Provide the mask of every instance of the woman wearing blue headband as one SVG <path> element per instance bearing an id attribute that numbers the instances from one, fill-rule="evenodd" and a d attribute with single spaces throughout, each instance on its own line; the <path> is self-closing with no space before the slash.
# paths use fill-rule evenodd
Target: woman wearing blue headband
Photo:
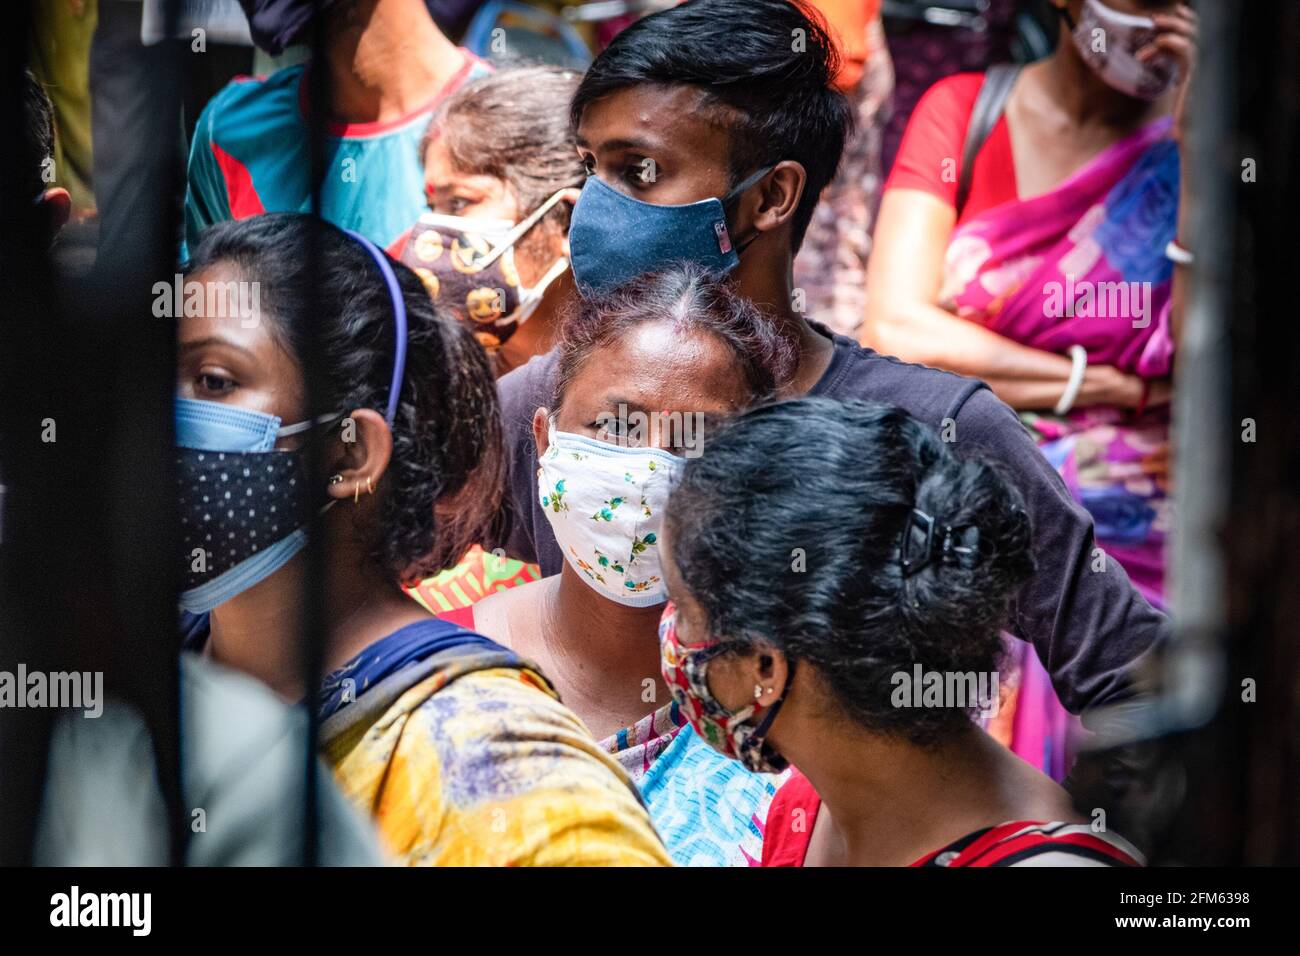
<path id="1" fill-rule="evenodd" d="M 662 864 L 667 858 L 631 785 L 532 664 L 483 637 L 427 615 L 400 588 L 453 562 L 479 537 L 495 509 L 501 464 L 496 398 L 486 358 L 470 333 L 436 312 L 418 277 L 361 238 L 299 214 L 274 214 L 212 227 L 193 250 L 179 330 L 177 457 L 186 580 L 180 603 L 195 617 L 189 642 L 218 661 L 253 674 L 290 700 L 306 699 L 322 718 L 321 743 L 346 795 L 371 814 L 394 855 L 410 864 Z M 302 646 L 305 527 L 314 512 L 322 538 L 326 681 L 320 689 L 302 686 Z M 313 339 L 320 373 L 309 410 L 303 370 Z M 304 448 L 314 430 L 321 471 L 310 474 Z"/>

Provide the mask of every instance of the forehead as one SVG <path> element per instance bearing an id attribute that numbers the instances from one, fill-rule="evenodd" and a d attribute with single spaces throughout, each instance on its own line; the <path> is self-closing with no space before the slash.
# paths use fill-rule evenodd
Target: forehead
<path id="1" fill-rule="evenodd" d="M 471 184 L 482 187 L 501 187 L 505 184 L 499 177 L 486 173 L 468 171 L 455 163 L 445 137 L 437 136 L 429 141 L 424 157 L 425 179 L 427 183 L 447 186 L 457 184 Z"/>
<path id="2" fill-rule="evenodd" d="M 245 351 L 268 369 L 288 377 L 300 376 L 297 359 L 287 351 L 275 333 L 277 320 L 258 296 L 256 317 L 252 319 L 232 310 L 232 306 L 251 302 L 251 284 L 236 265 L 228 261 L 218 261 L 185 277 L 183 291 L 186 303 L 193 294 L 198 309 L 186 308 L 177 321 L 178 344 L 182 349 L 195 343 L 228 344 Z"/>
<path id="3" fill-rule="evenodd" d="M 613 397 L 647 409 L 726 413 L 744 407 L 751 398 L 733 351 L 714 335 L 694 330 L 680 330 L 668 319 L 642 323 L 591 352 L 566 391 L 567 396 L 601 402 Z"/>
<path id="4" fill-rule="evenodd" d="M 615 91 L 591 103 L 585 108 L 577 130 L 578 143 L 594 150 L 631 147 L 660 152 L 693 152 L 701 158 L 725 161 L 730 149 L 728 118 L 735 115 L 730 108 L 713 100 L 703 89 L 689 85 L 638 84 Z"/>

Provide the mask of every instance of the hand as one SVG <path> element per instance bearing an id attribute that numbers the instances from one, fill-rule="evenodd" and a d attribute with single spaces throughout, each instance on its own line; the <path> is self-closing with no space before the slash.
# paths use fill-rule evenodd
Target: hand
<path id="1" fill-rule="evenodd" d="M 1147 404 L 1148 408 L 1171 404 L 1173 396 L 1172 380 L 1168 378 L 1151 380 Z"/>
<path id="2" fill-rule="evenodd" d="M 1084 378 L 1075 406 L 1080 407 L 1095 405 L 1113 405 L 1124 408 L 1135 408 L 1141 403 L 1143 390 L 1143 381 L 1139 376 L 1127 373 L 1111 365 L 1089 365 L 1085 373 Z"/>
<path id="3" fill-rule="evenodd" d="M 1154 13 L 1150 18 L 1156 23 L 1157 31 L 1156 38 L 1140 49 L 1135 57 L 1145 64 L 1162 57 L 1174 61 L 1179 67 L 1179 78 L 1173 113 L 1173 137 L 1180 147 L 1184 146 L 1187 121 L 1187 102 L 1197 55 L 1198 16 L 1187 4 L 1181 4 L 1171 13 Z"/>

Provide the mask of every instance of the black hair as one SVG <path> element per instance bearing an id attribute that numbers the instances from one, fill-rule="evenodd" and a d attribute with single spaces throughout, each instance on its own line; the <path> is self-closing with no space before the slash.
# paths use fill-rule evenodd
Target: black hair
<path id="1" fill-rule="evenodd" d="M 29 177 L 23 195 L 33 200 L 45 190 L 44 163 L 53 158 L 55 146 L 55 128 L 52 102 L 42 85 L 30 70 L 24 70 L 24 110 L 25 128 L 23 141 L 24 157 L 24 175 Z"/>
<path id="2" fill-rule="evenodd" d="M 1012 596 L 1033 570 L 1030 527 L 1022 496 L 996 465 L 981 459 L 961 457 L 930 428 L 894 406 L 806 397 L 752 409 L 725 422 L 712 433 L 702 456 L 688 461 L 669 501 L 666 527 L 673 560 L 690 595 L 703 609 L 710 634 L 745 649 L 760 641 L 779 649 L 792 661 L 811 665 L 843 711 L 865 728 L 925 745 L 969 721 L 968 707 L 893 707 L 896 674 L 912 675 L 915 663 L 928 672 L 981 674 L 997 670 Z M 899 562 L 901 537 L 914 507 L 934 517 L 936 524 L 979 529 L 978 559 L 970 566 L 934 563 L 905 579 Z"/>
<path id="3" fill-rule="evenodd" d="M 589 67 L 571 103 L 571 123 L 576 127 L 589 104 L 620 89 L 643 84 L 690 85 L 702 89 L 710 100 L 738 112 L 739 123 L 730 118 L 730 170 L 733 186 L 752 172 L 782 160 L 798 161 L 806 169 L 807 180 L 792 222 L 792 252 L 798 250 L 821 193 L 835 175 L 853 120 L 846 98 L 831 85 L 839 67 L 839 55 L 820 14 L 802 2 L 787 0 L 693 0 L 644 18 L 620 33 Z"/>
<path id="4" fill-rule="evenodd" d="M 670 321 L 678 334 L 697 332 L 711 335 L 726 344 L 736 359 L 738 370 L 754 402 L 766 400 L 788 381 L 795 364 L 794 346 L 757 307 L 697 263 L 683 262 L 637 277 L 611 291 L 580 297 L 563 321 L 557 352 L 557 374 L 550 408 L 557 409 L 562 405 L 567 387 L 594 351 L 644 323 Z"/>
<path id="5" fill-rule="evenodd" d="M 404 584 L 410 584 L 455 563 L 484 534 L 500 500 L 503 456 L 496 390 L 485 353 L 469 331 L 435 307 L 420 279 L 409 268 L 389 258 L 404 300 L 408 324 L 406 363 L 392 435 L 392 459 L 377 493 L 383 496 L 382 517 L 367 547 L 371 557 Z M 187 269 L 192 274 L 221 262 L 233 264 L 248 281 L 259 281 L 260 304 L 273 332 L 300 364 L 305 364 L 310 336 L 315 336 L 322 379 L 316 403 L 321 410 L 386 409 L 394 366 L 395 325 L 389 292 L 376 262 L 361 244 L 337 228 L 302 213 L 276 213 L 214 225 L 202 234 Z M 320 268 L 312 271 L 311 242 Z"/>

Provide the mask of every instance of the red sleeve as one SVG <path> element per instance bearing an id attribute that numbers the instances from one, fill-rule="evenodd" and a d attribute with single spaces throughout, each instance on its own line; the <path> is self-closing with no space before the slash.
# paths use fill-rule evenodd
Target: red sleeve
<path id="1" fill-rule="evenodd" d="M 962 73 L 940 80 L 924 95 L 911 117 L 885 188 L 912 188 L 924 190 L 955 207 L 961 157 L 971 114 L 983 80 L 982 73 Z M 981 212 L 1017 198 L 1016 176 L 1008 126 L 1004 115 L 998 119 L 976 156 L 969 194 L 959 217 L 959 223 Z"/>
<path id="2" fill-rule="evenodd" d="M 808 780 L 796 769 L 775 794 L 767 814 L 763 840 L 761 867 L 802 867 L 806 858 L 814 826 L 820 806 L 820 798 Z"/>
<path id="3" fill-rule="evenodd" d="M 954 206 L 957 189 L 957 170 L 971 113 L 983 80 L 983 73 L 969 72 L 947 77 L 934 84 L 921 98 L 909 119 L 885 188 L 911 188 L 923 190 Z"/>

